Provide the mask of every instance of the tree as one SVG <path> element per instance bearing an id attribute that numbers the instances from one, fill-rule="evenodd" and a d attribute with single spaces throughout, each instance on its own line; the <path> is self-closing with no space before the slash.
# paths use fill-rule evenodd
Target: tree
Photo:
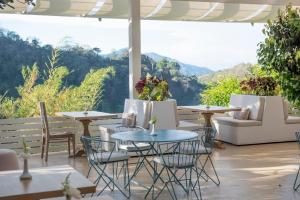
<path id="1" fill-rule="evenodd" d="M 300 11 L 298 8 L 294 8 L 290 5 L 288 5 L 285 10 L 280 10 L 276 19 L 268 21 L 263 30 L 263 32 L 266 36 L 265 40 L 259 44 L 258 55 L 259 60 L 258 61 L 265 69 L 270 70 L 274 70 L 278 75 L 279 82 L 281 89 L 282 95 L 295 104 L 299 109 L 300 105 Z"/>
<path id="2" fill-rule="evenodd" d="M 86 75 L 84 79 L 78 87 L 71 86 L 69 87 L 64 86 L 63 81 L 69 74 L 68 68 L 64 66 L 57 66 L 59 52 L 54 51 L 48 65 L 46 70 L 42 74 L 40 71 L 38 65 L 34 64 L 33 66 L 23 66 L 22 71 L 24 82 L 25 83 L 17 88 L 19 96 L 18 98 L 7 97 L 4 95 L 0 96 L 0 118 L 23 117 L 30 117 L 39 115 L 39 110 L 37 106 L 38 102 L 42 101 L 46 102 L 48 115 L 53 115 L 59 111 L 89 110 L 94 109 L 101 103 L 103 96 L 105 80 L 112 78 L 109 76 L 114 76 L 115 72 L 113 68 L 109 67 L 96 70 L 92 70 L 88 73 Z"/>

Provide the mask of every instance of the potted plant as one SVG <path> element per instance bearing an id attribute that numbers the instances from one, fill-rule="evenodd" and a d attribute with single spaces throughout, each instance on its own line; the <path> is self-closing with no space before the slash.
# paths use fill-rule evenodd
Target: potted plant
<path id="1" fill-rule="evenodd" d="M 143 78 L 136 84 L 136 88 L 138 95 L 138 99 L 146 101 L 149 105 L 151 111 L 149 112 L 151 117 L 156 120 L 150 120 L 152 130 L 154 125 L 158 129 L 165 129 L 165 127 L 171 127 L 176 128 L 177 124 L 176 109 L 176 100 L 167 99 L 172 96 L 169 91 L 169 86 L 167 81 L 163 79 L 160 79 L 155 76 L 148 75 Z M 171 123 L 165 119 L 171 117 L 166 115 L 174 112 L 174 119 Z M 175 126 L 172 125 L 174 120 Z M 156 108 L 159 107 L 159 111 L 158 108 Z"/>
<path id="2" fill-rule="evenodd" d="M 138 93 L 138 99 L 149 101 L 164 101 L 171 96 L 169 90 L 168 83 L 166 80 L 160 79 L 155 76 L 147 75 L 147 76 L 143 78 L 138 82 L 136 83 L 135 87 Z"/>

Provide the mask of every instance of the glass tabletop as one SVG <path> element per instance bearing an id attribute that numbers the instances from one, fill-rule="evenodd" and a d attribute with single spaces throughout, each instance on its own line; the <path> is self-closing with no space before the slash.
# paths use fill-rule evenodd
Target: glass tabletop
<path id="1" fill-rule="evenodd" d="M 150 131 L 139 130 L 137 131 L 120 132 L 111 135 L 111 138 L 118 140 L 124 141 L 141 142 L 175 142 L 187 140 L 194 139 L 198 137 L 198 134 L 194 132 L 181 130 L 156 130 L 155 132 L 156 136 L 150 135 Z"/>

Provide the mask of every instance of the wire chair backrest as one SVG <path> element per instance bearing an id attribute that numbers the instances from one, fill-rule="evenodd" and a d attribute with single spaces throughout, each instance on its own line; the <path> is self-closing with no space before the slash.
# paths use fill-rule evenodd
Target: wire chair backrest
<path id="1" fill-rule="evenodd" d="M 113 151 L 110 151 L 110 155 L 105 157 L 104 159 L 103 154 L 108 152 L 104 150 L 105 148 L 104 141 L 101 140 L 100 136 L 81 136 L 81 141 L 83 144 L 85 152 L 87 156 L 88 161 L 94 164 L 95 163 L 101 163 L 104 161 L 108 161 L 110 158 Z M 114 147 L 111 149 L 115 149 L 115 145 Z"/>
<path id="2" fill-rule="evenodd" d="M 46 136 L 46 138 L 49 138 L 50 135 L 49 126 L 47 115 L 46 109 L 45 102 L 39 102 L 40 111 L 40 115 L 42 124 L 42 128 L 44 136 Z"/>
<path id="3" fill-rule="evenodd" d="M 200 140 L 186 140 L 188 141 L 183 141 L 175 143 L 170 143 L 158 145 L 160 155 L 165 163 L 165 164 L 169 163 L 173 163 L 173 167 L 182 167 L 186 166 L 187 167 L 194 167 L 197 161 L 199 151 L 202 146 L 202 141 Z M 188 146 L 189 152 L 187 155 L 186 148 L 187 150 L 186 146 L 187 148 Z M 162 152 L 162 149 L 166 149 L 166 150 Z M 165 145 L 167 145 L 163 148 L 161 147 Z"/>
<path id="4" fill-rule="evenodd" d="M 300 149 L 300 131 L 299 131 L 295 132 L 295 133 L 298 144 L 298 145 Z"/>
<path id="5" fill-rule="evenodd" d="M 214 143 L 216 136 L 217 131 L 216 130 L 214 127 L 204 127 L 203 130 L 204 134 L 201 137 L 201 141 L 202 139 L 203 145 L 207 148 L 212 148 L 210 149 L 214 148 Z"/>

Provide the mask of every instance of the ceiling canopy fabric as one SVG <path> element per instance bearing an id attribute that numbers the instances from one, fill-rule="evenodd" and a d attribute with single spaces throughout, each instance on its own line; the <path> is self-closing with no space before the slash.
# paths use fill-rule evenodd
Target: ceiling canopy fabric
<path id="1" fill-rule="evenodd" d="M 279 8 L 282 8 L 289 3 L 296 7 L 300 6 L 300 0 L 289 1 L 283 0 L 141 0 L 141 19 L 152 20 L 165 20 L 188 21 L 230 22 L 265 22 L 269 19 L 274 18 L 277 14 Z M 25 4 L 16 0 L 13 5 L 15 9 L 8 7 L 0 11 L 0 13 L 12 13 L 38 15 L 61 16 L 74 16 L 81 17 L 104 18 L 109 18 L 124 19 L 128 18 L 128 0 L 35 0 L 35 6 Z"/>

